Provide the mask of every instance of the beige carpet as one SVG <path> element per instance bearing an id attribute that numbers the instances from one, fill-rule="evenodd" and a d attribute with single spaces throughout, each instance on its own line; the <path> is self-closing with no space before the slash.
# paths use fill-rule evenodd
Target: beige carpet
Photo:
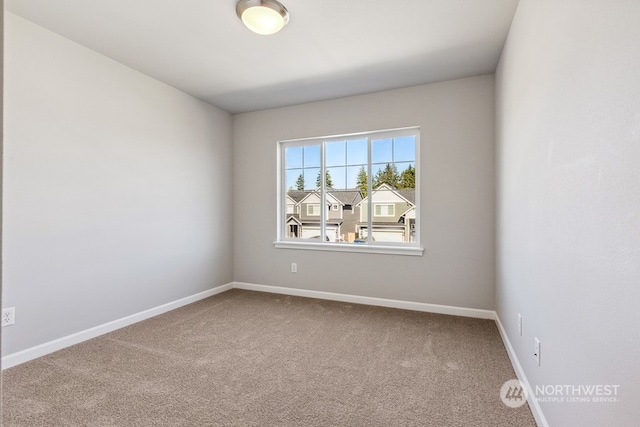
<path id="1" fill-rule="evenodd" d="M 233 290 L 4 371 L 3 378 L 3 426 L 409 426 L 532 426 L 536 424 L 527 405 L 511 410 L 498 398 L 502 383 L 515 377 L 494 322 L 489 321 L 237 290 Z"/>

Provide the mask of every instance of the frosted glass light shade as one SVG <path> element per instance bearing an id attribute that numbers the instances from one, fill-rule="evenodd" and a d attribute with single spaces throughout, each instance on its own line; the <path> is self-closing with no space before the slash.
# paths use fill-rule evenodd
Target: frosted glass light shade
<path id="1" fill-rule="evenodd" d="M 237 3 L 236 12 L 246 26 L 252 31 L 258 34 L 265 35 L 269 35 L 274 34 L 281 30 L 288 22 L 289 18 L 288 12 L 284 6 L 275 0 L 242 0 Z"/>

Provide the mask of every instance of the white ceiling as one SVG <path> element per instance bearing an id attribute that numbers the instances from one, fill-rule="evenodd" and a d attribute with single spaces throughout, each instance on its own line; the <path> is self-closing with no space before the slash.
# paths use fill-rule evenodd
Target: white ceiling
<path id="1" fill-rule="evenodd" d="M 5 0 L 5 9 L 194 96 L 232 113 L 251 111 L 435 82 L 494 72 L 519 0 L 281 0 L 290 12 L 290 23 L 282 32 L 271 36 L 259 36 L 246 29 L 235 14 L 236 0 Z"/>

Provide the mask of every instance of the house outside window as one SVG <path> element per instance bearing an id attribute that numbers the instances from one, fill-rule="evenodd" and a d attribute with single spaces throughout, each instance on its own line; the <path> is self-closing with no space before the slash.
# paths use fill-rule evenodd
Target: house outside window
<path id="1" fill-rule="evenodd" d="M 307 215 L 310 216 L 320 216 L 320 205 L 318 204 L 308 204 L 307 207 Z"/>
<path id="2" fill-rule="evenodd" d="M 421 255 L 422 249 L 419 244 L 419 156 L 420 134 L 418 127 L 333 136 L 278 142 L 279 185 L 278 232 L 275 247 Z M 291 232 L 293 223 L 297 232 Z"/>

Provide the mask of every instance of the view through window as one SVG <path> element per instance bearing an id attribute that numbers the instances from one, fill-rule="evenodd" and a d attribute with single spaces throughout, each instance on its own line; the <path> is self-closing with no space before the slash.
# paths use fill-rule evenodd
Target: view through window
<path id="1" fill-rule="evenodd" d="M 394 130 L 281 142 L 281 213 L 281 241 L 299 241 L 361 245 L 402 245 L 418 246 L 417 221 L 418 217 L 417 186 L 419 131 L 417 127 Z"/>

